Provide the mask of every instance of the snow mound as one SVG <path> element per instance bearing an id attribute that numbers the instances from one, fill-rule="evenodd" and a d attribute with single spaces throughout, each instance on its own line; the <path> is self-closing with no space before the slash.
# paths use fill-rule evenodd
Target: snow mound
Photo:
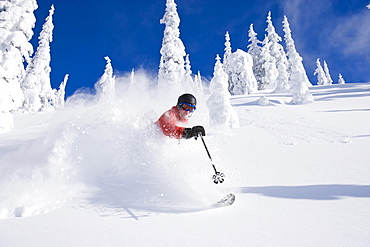
<path id="1" fill-rule="evenodd" d="M 257 104 L 261 106 L 264 106 L 271 105 L 271 102 L 264 96 L 260 97 L 257 101 Z"/>

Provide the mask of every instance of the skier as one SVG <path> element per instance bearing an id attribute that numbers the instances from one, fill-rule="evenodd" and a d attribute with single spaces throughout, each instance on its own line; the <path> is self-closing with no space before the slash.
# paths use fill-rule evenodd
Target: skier
<path id="1" fill-rule="evenodd" d="M 172 108 L 161 115 L 157 122 L 156 122 L 161 129 L 164 134 L 169 137 L 179 139 L 183 138 L 185 139 L 189 139 L 193 137 L 197 137 L 199 134 L 205 137 L 205 130 L 203 126 L 195 126 L 191 128 L 187 128 L 179 126 L 180 125 L 187 124 L 188 120 L 192 115 L 196 108 L 196 98 L 191 94 L 183 94 L 178 98 L 177 105 L 172 107 Z"/>

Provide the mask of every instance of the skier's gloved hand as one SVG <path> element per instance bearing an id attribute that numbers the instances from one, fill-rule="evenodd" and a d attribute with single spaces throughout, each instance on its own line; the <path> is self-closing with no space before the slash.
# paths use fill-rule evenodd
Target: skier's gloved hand
<path id="1" fill-rule="evenodd" d="M 195 126 L 191 128 L 185 128 L 183 134 L 183 138 L 188 139 L 194 137 L 198 137 L 198 135 L 200 135 L 205 136 L 206 134 L 205 135 L 205 130 L 203 126 Z"/>
<path id="2" fill-rule="evenodd" d="M 201 136 L 199 135 L 204 136 L 207 134 L 205 134 L 205 130 L 203 126 L 195 126 L 192 128 L 194 133 L 195 133 L 195 136 Z"/>

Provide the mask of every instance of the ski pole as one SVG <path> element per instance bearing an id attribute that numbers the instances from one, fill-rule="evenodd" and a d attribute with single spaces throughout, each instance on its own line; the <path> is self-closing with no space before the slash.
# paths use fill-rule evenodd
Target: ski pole
<path id="1" fill-rule="evenodd" d="M 212 158 L 207 147 L 203 137 L 201 136 L 203 135 L 198 135 L 200 136 L 207 153 L 210 160 L 213 168 L 215 172 L 215 173 L 212 178 L 213 178 L 213 181 L 215 184 L 222 183 L 224 180 L 225 175 L 222 173 L 218 172 L 212 160 Z"/>

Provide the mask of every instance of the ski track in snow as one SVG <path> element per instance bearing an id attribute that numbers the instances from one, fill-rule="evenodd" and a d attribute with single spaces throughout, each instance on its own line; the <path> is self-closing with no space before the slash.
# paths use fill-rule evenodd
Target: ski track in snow
<path id="1" fill-rule="evenodd" d="M 283 116 L 276 114 L 271 111 L 258 111 L 243 109 L 238 112 L 243 118 L 240 119 L 242 125 L 247 125 L 252 124 L 259 128 L 262 128 L 270 132 L 278 138 L 280 143 L 286 145 L 295 145 L 299 141 L 311 142 L 315 139 L 321 139 L 330 142 L 348 143 L 349 135 L 335 130 L 335 128 L 323 125 L 323 124 L 302 116 Z"/>

